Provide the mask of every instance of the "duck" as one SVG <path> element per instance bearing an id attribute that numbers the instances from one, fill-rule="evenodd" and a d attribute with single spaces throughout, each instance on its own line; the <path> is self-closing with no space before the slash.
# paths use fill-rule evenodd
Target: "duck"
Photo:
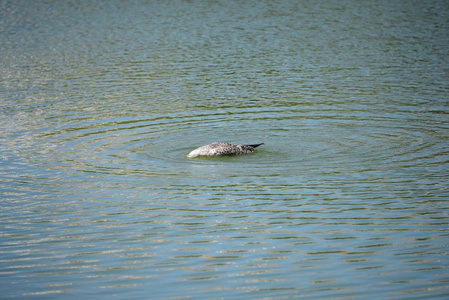
<path id="1" fill-rule="evenodd" d="M 236 145 L 225 142 L 215 142 L 210 144 L 202 146 L 190 152 L 187 156 L 188 158 L 192 158 L 200 156 L 226 156 L 233 155 L 246 154 L 254 152 L 255 148 L 257 148 L 265 143 L 255 144 L 240 145 L 238 144 Z"/>

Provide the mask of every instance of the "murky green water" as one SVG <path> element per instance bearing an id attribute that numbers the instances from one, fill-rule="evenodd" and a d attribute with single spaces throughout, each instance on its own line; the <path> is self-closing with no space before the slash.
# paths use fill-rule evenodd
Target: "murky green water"
<path id="1" fill-rule="evenodd" d="M 449 151 L 449 2 L 439 1 L 16 1 L 0 1 L 0 152 L 0 290 L 1 298 L 58 299 L 62 298 L 171 299 L 273 299 L 296 298 L 444 299 L 449 293 L 448 249 Z M 238 143 L 265 143 L 253 155 L 207 159 L 186 159 L 186 154 L 194 148 L 217 140 Z"/>

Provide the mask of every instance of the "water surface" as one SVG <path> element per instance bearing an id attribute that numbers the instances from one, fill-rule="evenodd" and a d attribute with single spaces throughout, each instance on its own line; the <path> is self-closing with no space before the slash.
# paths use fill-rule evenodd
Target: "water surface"
<path id="1" fill-rule="evenodd" d="M 126 299 L 140 298 L 269 299 L 300 298 L 444 299 L 449 294 L 448 249 L 449 83 L 448 1 L 347 1 L 340 1 L 124 1 L 0 1 L 1 76 L 0 99 L 0 236 L 0 293 L 3 298 L 35 298 L 50 299 L 90 297 Z M 186 159 L 186 154 L 197 147 L 216 141 L 239 143 L 266 143 L 250 155 L 209 159 Z"/>

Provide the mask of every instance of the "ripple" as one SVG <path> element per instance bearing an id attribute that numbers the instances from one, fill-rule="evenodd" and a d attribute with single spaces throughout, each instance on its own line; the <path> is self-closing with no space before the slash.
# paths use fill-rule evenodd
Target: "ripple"
<path id="1" fill-rule="evenodd" d="M 380 116 L 378 111 L 363 111 L 354 109 L 343 111 L 338 115 L 333 110 L 327 114 L 322 110 L 299 104 L 295 106 L 278 106 L 271 109 L 255 108 L 226 109 L 222 112 L 201 111 L 186 113 L 172 113 L 137 119 L 128 117 L 87 122 L 71 114 L 57 122 L 64 124 L 56 130 L 47 130 L 23 136 L 10 148 L 35 148 L 31 155 L 37 164 L 44 164 L 49 168 L 61 166 L 84 172 L 96 172 L 104 174 L 183 175 L 180 166 L 198 165 L 243 164 L 252 168 L 282 166 L 291 172 L 314 169 L 340 169 L 351 166 L 359 170 L 369 170 L 382 164 L 391 168 L 402 166 L 410 167 L 417 166 L 429 160 L 447 162 L 444 127 L 428 126 L 425 119 L 412 121 L 408 127 L 401 114 Z M 184 155 L 198 146 L 214 141 L 227 141 L 235 143 L 265 142 L 264 146 L 253 154 L 242 157 L 186 160 Z M 41 157 L 36 162 L 35 157 Z"/>

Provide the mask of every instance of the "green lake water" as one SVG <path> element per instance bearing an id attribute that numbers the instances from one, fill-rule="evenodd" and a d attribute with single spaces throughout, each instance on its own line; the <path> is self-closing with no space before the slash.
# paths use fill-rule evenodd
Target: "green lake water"
<path id="1" fill-rule="evenodd" d="M 449 2 L 444 0 L 426 1 L 0 1 L 0 299 L 293 299 L 447 299 L 449 292 L 449 51 Z M 216 141 L 265 145 L 245 156 L 188 159 L 186 155 L 195 148 Z"/>

